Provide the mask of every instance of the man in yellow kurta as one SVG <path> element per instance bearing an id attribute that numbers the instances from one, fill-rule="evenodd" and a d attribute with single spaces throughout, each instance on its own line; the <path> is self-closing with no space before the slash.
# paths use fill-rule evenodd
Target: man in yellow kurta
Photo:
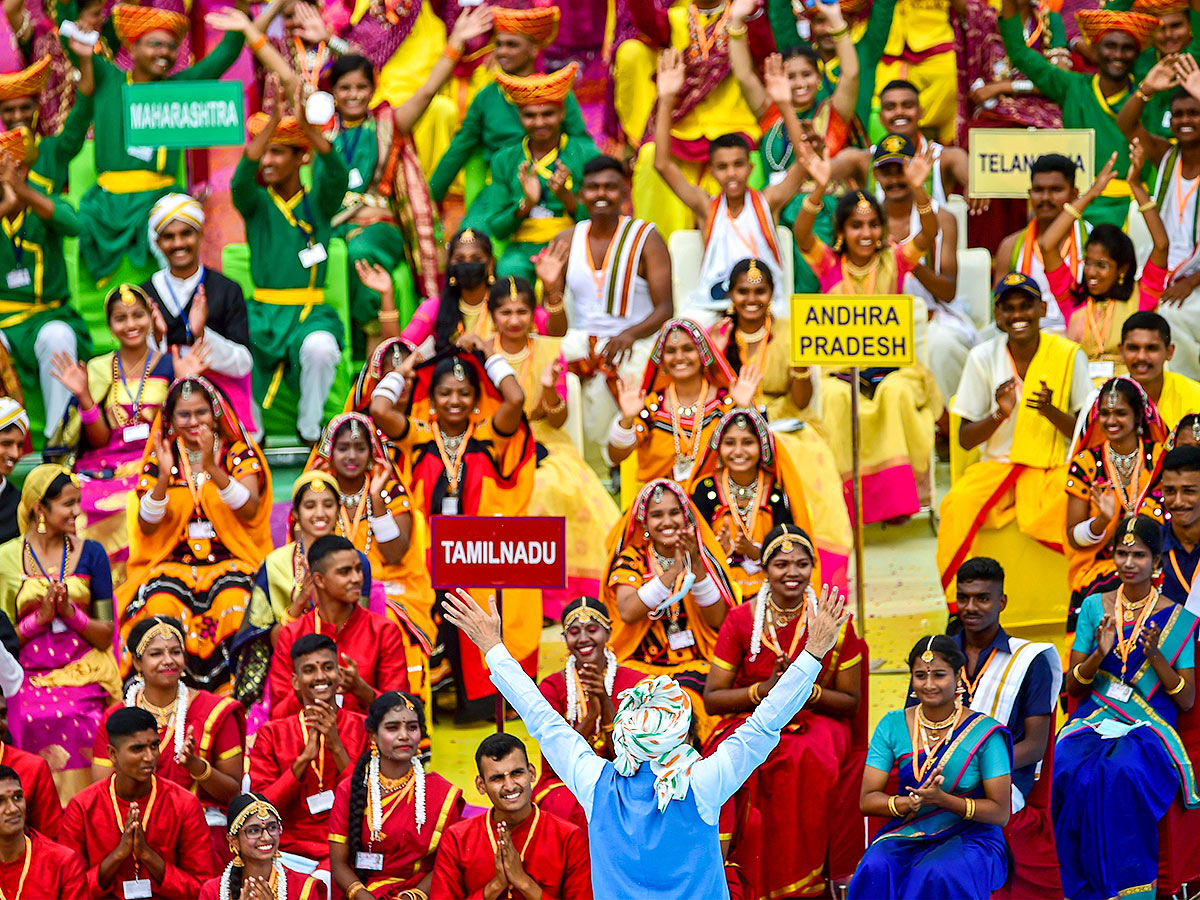
<path id="1" fill-rule="evenodd" d="M 958 79 L 954 45 L 955 35 L 949 20 L 950 0 L 897 0 L 891 28 L 876 75 L 875 83 L 883 86 L 896 79 L 906 80 L 916 85 L 920 93 L 920 102 L 925 114 L 920 124 L 923 130 L 936 130 L 937 140 L 946 146 L 954 142 Z"/>
<path id="2" fill-rule="evenodd" d="M 1039 323 L 1046 311 L 1039 286 L 1029 276 L 1014 272 L 1004 277 L 995 292 L 994 315 L 1000 335 L 971 349 L 950 412 L 962 419 L 958 442 L 965 451 L 981 446 L 983 460 L 968 467 L 942 502 L 936 559 L 951 616 L 956 614 L 954 575 L 961 563 L 975 554 L 975 540 L 981 530 L 1001 530 L 1015 520 L 1022 534 L 1061 553 L 1065 532 L 1067 494 L 1064 489 L 1068 445 L 1078 410 L 1084 406 L 1092 389 L 1086 358 L 1078 344 L 1056 335 L 1040 332 Z M 1001 561 L 1015 570 L 1021 558 Z"/>
<path id="3" fill-rule="evenodd" d="M 1140 311 L 1130 316 L 1123 324 L 1120 352 L 1131 377 L 1141 386 L 1155 403 L 1166 427 L 1173 430 L 1181 419 L 1189 413 L 1200 412 L 1200 383 L 1179 373 L 1167 371 L 1165 365 L 1174 355 L 1175 347 L 1172 342 L 1169 323 L 1156 312 Z"/>

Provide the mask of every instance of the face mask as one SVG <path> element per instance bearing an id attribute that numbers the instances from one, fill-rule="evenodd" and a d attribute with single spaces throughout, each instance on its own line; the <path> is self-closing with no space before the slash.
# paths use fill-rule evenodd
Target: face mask
<path id="1" fill-rule="evenodd" d="M 450 277 L 454 278 L 460 287 L 470 289 L 476 288 L 483 284 L 488 274 L 487 264 L 483 262 L 468 262 L 466 263 L 458 263 L 450 265 L 447 270 Z"/>

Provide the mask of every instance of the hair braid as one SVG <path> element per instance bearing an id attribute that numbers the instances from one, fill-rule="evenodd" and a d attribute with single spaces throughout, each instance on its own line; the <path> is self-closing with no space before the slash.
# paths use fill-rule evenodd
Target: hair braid
<path id="1" fill-rule="evenodd" d="M 369 748 L 360 755 L 351 777 L 351 784 L 348 807 L 348 853 L 350 865 L 360 879 L 368 877 L 354 867 L 362 846 L 362 830 L 367 801 L 367 791 L 365 778 L 371 754 Z"/>

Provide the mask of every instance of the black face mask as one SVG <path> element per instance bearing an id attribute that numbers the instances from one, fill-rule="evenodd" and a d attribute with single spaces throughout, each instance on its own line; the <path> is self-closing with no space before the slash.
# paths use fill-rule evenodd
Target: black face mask
<path id="1" fill-rule="evenodd" d="M 454 279 L 459 287 L 470 289 L 476 288 L 483 284 L 488 274 L 487 264 L 483 262 L 454 263 L 448 267 L 447 271 L 450 278 Z"/>

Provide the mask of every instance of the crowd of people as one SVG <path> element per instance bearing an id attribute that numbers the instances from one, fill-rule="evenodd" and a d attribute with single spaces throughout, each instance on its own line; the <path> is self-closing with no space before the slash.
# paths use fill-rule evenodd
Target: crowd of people
<path id="1" fill-rule="evenodd" d="M 1194 714 L 1200 502 L 1200 0 L 729 0 L 273 1 L 218 9 L 176 1 L 58 4 L 11 0 L 0 24 L 0 604 L 0 898 L 416 900 L 451 898 L 1100 898 L 1168 895 L 1200 876 L 1200 714 Z M 934 506 L 946 621 L 912 645 L 902 706 L 871 717 L 868 636 L 847 605 L 856 466 L 862 523 L 899 524 Z M 434 590 L 432 523 L 447 516 L 563 518 L 566 581 L 560 589 Z M 913 366 L 851 370 L 793 364 L 791 294 L 911 297 L 919 352 Z M 205 150 L 130 145 L 127 85 L 243 79 L 249 137 L 229 175 L 227 208 Z M 1090 129 L 1095 159 L 1043 151 L 1028 159 L 1028 200 L 971 195 L 971 130 L 977 128 Z M 502 698 L 538 748 L 501 729 L 478 744 L 472 797 L 446 779 L 439 730 L 493 719 Z M 958 264 L 967 247 L 991 258 L 991 311 L 970 304 L 984 273 Z M 546 621 L 561 626 L 565 667 L 538 660 Z M 953 481 L 939 504 L 931 478 L 937 457 L 948 459 Z M 308 458 L 296 477 L 277 448 Z M 852 406 L 864 440 L 855 460 Z"/>

